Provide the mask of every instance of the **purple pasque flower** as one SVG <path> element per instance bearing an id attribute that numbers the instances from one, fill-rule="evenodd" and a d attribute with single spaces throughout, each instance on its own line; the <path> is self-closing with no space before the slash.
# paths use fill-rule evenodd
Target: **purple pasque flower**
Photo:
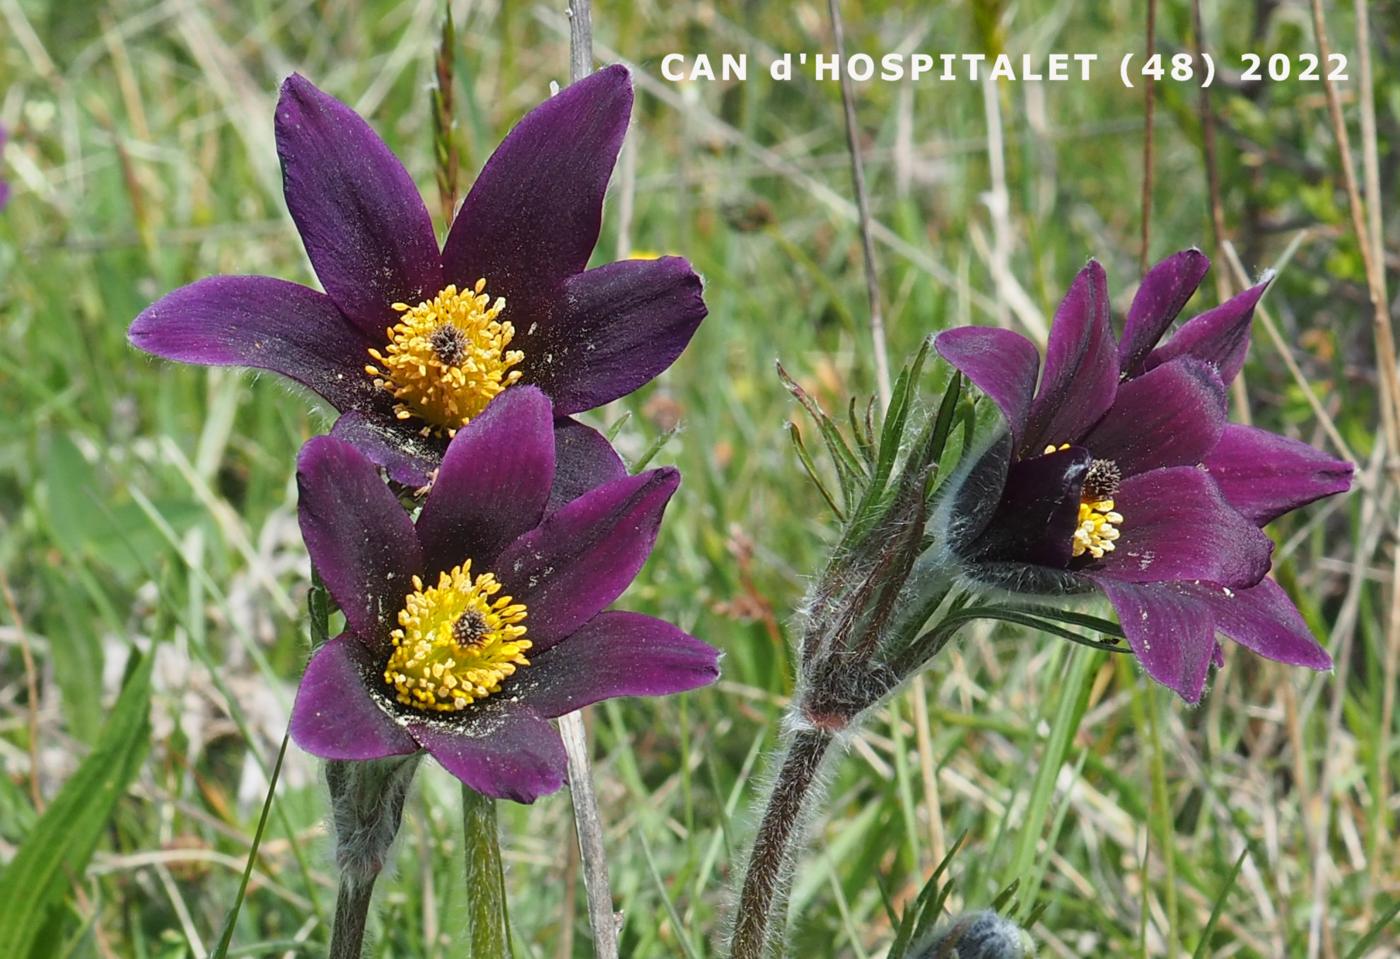
<path id="1" fill-rule="evenodd" d="M 355 446 L 333 437 L 312 438 L 297 462 L 301 529 L 315 567 L 346 617 L 346 630 L 313 653 L 297 693 L 290 733 L 303 750 L 330 760 L 366 760 L 427 750 L 451 773 L 481 794 L 527 802 L 562 786 L 565 773 L 564 747 L 547 720 L 609 697 L 670 694 L 707 684 L 717 676 L 717 651 L 674 626 L 638 613 L 605 610 L 631 583 L 652 549 L 664 508 L 680 481 L 672 467 L 628 476 L 619 461 L 614 475 L 578 496 L 578 479 L 556 474 L 556 440 L 549 401 L 535 386 L 509 390 L 454 436 L 415 524 L 370 462 Z"/>
<path id="2" fill-rule="evenodd" d="M 1187 249 L 1152 267 L 1131 303 L 1121 339 L 1112 334 L 1105 274 L 1094 260 L 1081 271 L 1054 317 L 1042 375 L 1036 346 L 1013 331 L 965 327 L 940 334 L 935 348 L 998 405 L 1009 430 L 974 462 L 940 511 L 956 560 L 969 579 L 1018 592 L 1055 594 L 1100 589 L 1114 606 L 1128 641 L 1149 675 L 1193 703 L 1200 699 L 1211 662 L 1220 663 L 1217 631 L 1266 658 L 1326 670 L 1332 663 L 1284 592 L 1268 578 L 1273 544 L 1259 527 L 1293 509 L 1349 488 L 1352 466 L 1284 436 L 1226 422 L 1226 387 L 1243 366 L 1254 309 L 1269 279 L 1185 323 L 1165 343 L 1160 341 L 1210 267 L 1202 252 Z"/>
<path id="3" fill-rule="evenodd" d="M 144 311 L 129 329 L 132 344 L 158 356 L 197 364 L 246 366 L 279 372 L 321 395 L 342 414 L 332 433 L 355 444 L 400 482 L 420 486 L 436 466 L 452 433 L 480 414 L 494 396 L 519 384 L 534 384 L 550 396 L 560 417 L 588 410 L 630 393 L 666 369 L 686 346 L 706 312 L 699 279 L 685 259 L 628 260 L 585 269 L 599 235 L 603 198 L 629 119 L 633 97 L 628 70 L 614 65 L 573 84 L 525 115 L 484 165 L 439 250 L 428 210 L 403 165 L 358 114 L 296 74 L 285 81 L 276 112 L 276 134 L 288 207 L 325 293 L 267 276 L 213 276 L 174 291 Z"/>

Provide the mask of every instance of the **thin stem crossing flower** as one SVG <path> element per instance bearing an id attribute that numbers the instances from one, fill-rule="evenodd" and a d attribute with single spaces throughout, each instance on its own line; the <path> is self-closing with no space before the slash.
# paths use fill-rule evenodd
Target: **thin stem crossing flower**
<path id="1" fill-rule="evenodd" d="M 489 158 L 454 219 L 441 252 L 426 205 L 402 164 L 359 115 L 297 74 L 285 81 L 276 112 L 276 135 L 288 207 L 325 293 L 265 276 L 213 276 L 173 291 L 143 312 L 129 329 L 132 343 L 155 355 L 190 363 L 261 368 L 284 375 L 318 394 L 342 413 L 332 433 L 356 445 L 400 483 L 421 487 L 436 468 L 452 435 L 481 414 L 495 395 L 531 383 L 549 395 L 560 417 L 592 409 L 632 392 L 672 365 L 706 314 L 699 278 L 682 257 L 628 260 L 586 269 L 599 235 L 603 198 L 628 124 L 633 96 L 628 70 L 614 65 L 571 85 L 527 114 Z"/>

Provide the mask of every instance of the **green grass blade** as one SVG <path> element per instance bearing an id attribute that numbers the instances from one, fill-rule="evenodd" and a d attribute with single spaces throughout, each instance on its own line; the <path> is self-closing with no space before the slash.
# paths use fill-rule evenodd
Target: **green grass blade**
<path id="1" fill-rule="evenodd" d="M 672 426 L 659 434 L 630 466 L 630 472 L 636 474 L 646 469 L 655 457 L 680 430 L 680 426 Z"/>
<path id="2" fill-rule="evenodd" d="M 1008 883 L 1029 874 L 1045 822 L 1049 812 L 1054 788 L 1060 769 L 1068 754 L 1074 735 L 1087 704 L 1089 684 L 1098 657 L 1088 650 L 1073 650 L 1069 657 L 1069 664 L 1053 713 L 1050 733 L 1046 741 L 1044 754 L 1033 778 L 1029 800 L 1010 868 L 1005 878 Z M 1020 904 L 1028 910 L 1031 903 L 1027 900 Z"/>
<path id="3" fill-rule="evenodd" d="M 1208 955 L 1207 949 L 1213 931 L 1222 913 L 1230 891 L 1232 890 L 1249 852 L 1247 845 L 1241 851 L 1230 872 L 1225 878 L 1206 924 L 1201 933 L 1197 946 L 1193 954 L 1193 959 L 1205 959 Z"/>
<path id="4" fill-rule="evenodd" d="M 227 956 L 236 924 L 270 813 L 290 735 L 284 734 L 270 777 L 268 789 L 237 892 L 226 919 L 218 942 L 210 953 L 210 959 L 223 959 Z"/>
<path id="5" fill-rule="evenodd" d="M 844 522 L 845 514 L 823 482 L 801 436 L 800 430 L 795 423 L 789 422 L 787 428 L 792 444 L 800 463 L 808 477 L 817 489 L 837 518 Z"/>
<path id="6" fill-rule="evenodd" d="M 638 836 L 650 876 L 656 888 L 667 916 L 675 932 L 675 941 L 681 946 L 687 959 L 699 959 L 686 930 L 672 902 L 664 880 L 658 868 L 651 848 L 644 833 L 639 832 Z"/>
<path id="7" fill-rule="evenodd" d="M 1366 934 L 1346 955 L 1343 959 L 1363 959 L 1370 954 L 1368 950 L 1380 940 L 1381 935 L 1400 912 L 1400 900 L 1391 904 L 1390 908 L 1383 914 Z"/>
<path id="8" fill-rule="evenodd" d="M 150 679 L 154 655 L 146 655 L 135 668 L 120 695 L 97 744 L 48 807 L 0 879 L 0 957 L 29 957 L 52 911 L 60 903 L 71 882 L 80 880 L 117 804 L 137 770 L 150 739 L 149 711 Z"/>

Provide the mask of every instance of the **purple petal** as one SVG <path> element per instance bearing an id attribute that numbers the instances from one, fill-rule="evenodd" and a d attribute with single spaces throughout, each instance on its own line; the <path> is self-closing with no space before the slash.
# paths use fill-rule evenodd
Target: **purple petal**
<path id="1" fill-rule="evenodd" d="M 1114 607 L 1129 643 L 1149 676 L 1176 692 L 1189 704 L 1200 702 L 1209 668 L 1216 652 L 1215 629 L 1210 610 L 1204 603 L 1182 594 L 1168 584 L 1130 585 L 1105 576 L 1093 575 L 1094 579 L 1103 590 Z"/>
<path id="2" fill-rule="evenodd" d="M 557 292 L 564 279 L 583 270 L 599 235 L 603 197 L 628 124 L 633 96 L 629 74 L 623 66 L 611 66 L 569 86 L 527 114 L 507 136 L 486 163 L 453 223 L 442 253 L 447 280 L 466 287 L 485 277 L 487 294 L 507 298 L 505 317 L 522 333 L 528 330 L 541 296 Z"/>
<path id="3" fill-rule="evenodd" d="M 967 453 L 945 484 L 950 492 L 940 494 L 940 501 L 932 521 L 935 528 L 953 532 L 949 544 L 960 557 L 974 551 L 981 533 L 993 518 L 1002 495 L 1013 458 L 1012 440 L 1009 432 L 1000 433 L 983 449 Z"/>
<path id="4" fill-rule="evenodd" d="M 1227 402 L 1224 385 L 1209 365 L 1186 356 L 1120 385 L 1113 407 L 1082 442 L 1097 458 L 1115 461 L 1124 477 L 1163 467 L 1197 465 L 1216 445 L 1226 424 Z"/>
<path id="5" fill-rule="evenodd" d="M 529 385 L 505 390 L 453 437 L 416 525 L 429 578 L 471 559 L 476 570 L 489 570 L 501 550 L 524 532 L 537 526 L 544 513 L 555 471 L 555 439 L 550 401 L 537 389 Z"/>
<path id="6" fill-rule="evenodd" d="M 523 330 L 520 318 L 513 318 L 521 334 L 515 343 L 524 353 L 524 380 L 539 384 L 551 396 L 560 415 L 591 409 L 630 393 L 669 367 L 689 342 L 706 313 L 700 281 L 685 259 L 665 256 L 656 260 L 624 260 L 570 277 L 554 306 Z"/>
<path id="7" fill-rule="evenodd" d="M 370 345 L 325 295 L 297 284 L 264 276 L 213 276 L 173 291 L 146 309 L 132 323 L 128 335 L 133 345 L 147 352 L 171 360 L 202 365 L 253 367 L 279 373 L 315 391 L 339 410 L 389 408 L 388 392 L 375 387 L 365 370 Z"/>
<path id="8" fill-rule="evenodd" d="M 1343 492 L 1350 488 L 1353 470 L 1352 464 L 1334 459 L 1304 443 L 1253 427 L 1231 424 L 1226 427 L 1218 443 L 1205 460 L 1205 466 L 1233 507 L 1256 524 L 1262 526 L 1284 514 L 1323 497 Z"/>
<path id="9" fill-rule="evenodd" d="M 1257 527 L 1230 507 L 1215 483 L 1205 472 L 1191 466 L 1155 470 L 1125 479 L 1115 497 L 1116 510 L 1124 517 L 1115 549 L 1096 564 L 1103 576 L 1134 583 L 1201 580 L 1236 587 L 1256 585 L 1268 572 L 1272 543 Z"/>
<path id="10" fill-rule="evenodd" d="M 1080 447 L 1022 460 L 1011 466 L 994 518 L 968 548 L 958 547 L 959 553 L 976 562 L 1012 561 L 1063 569 L 1070 563 L 1082 489 L 1091 461 L 1090 452 Z"/>
<path id="11" fill-rule="evenodd" d="M 1027 425 L 1039 367 L 1039 351 L 1031 341 L 1012 331 L 992 328 L 962 327 L 939 334 L 935 340 L 935 349 L 998 406 L 1007 422 L 1016 448 L 1020 446 Z"/>
<path id="12" fill-rule="evenodd" d="M 1210 609 L 1216 628 L 1234 641 L 1260 655 L 1285 664 L 1323 670 L 1332 669 L 1331 657 L 1315 638 L 1284 590 L 1271 579 L 1266 578 L 1254 587 L 1236 590 L 1210 584 L 1183 584 L 1180 589 Z"/>
<path id="13" fill-rule="evenodd" d="M 667 622 L 633 612 L 602 612 L 568 638 L 531 659 L 531 665 L 517 673 L 519 679 L 511 685 L 510 692 L 546 717 L 556 717 L 605 699 L 623 696 L 657 696 L 693 689 L 714 681 L 718 675 L 718 651 Z"/>
<path id="14" fill-rule="evenodd" d="M 1147 370 L 1181 356 L 1193 356 L 1214 366 L 1227 387 L 1243 367 L 1249 344 L 1254 309 L 1273 278 L 1270 274 L 1259 284 L 1237 295 L 1219 306 L 1188 321 L 1165 343 L 1150 354 L 1144 364 Z"/>
<path id="15" fill-rule="evenodd" d="M 534 656 L 561 641 L 620 596 L 636 576 L 653 547 L 663 511 L 681 478 L 674 468 L 663 468 L 618 480 L 579 497 L 507 547 L 495 564 L 494 572 L 506 587 L 505 592 L 528 608 L 526 625 Z"/>
<path id="16" fill-rule="evenodd" d="M 1028 428 L 1021 447 L 1024 455 L 1036 455 L 1048 445 L 1077 442 L 1113 404 L 1119 376 L 1117 353 L 1110 324 L 1106 279 L 1102 266 L 1092 259 L 1076 278 L 1057 311 L 1051 327 L 1042 382 L 1031 406 Z"/>
<path id="17" fill-rule="evenodd" d="M 1152 267 L 1144 278 L 1133 300 L 1126 318 L 1123 337 L 1118 347 L 1119 365 L 1124 375 L 1135 376 L 1143 359 L 1149 354 L 1195 292 L 1210 266 L 1209 260 L 1199 249 L 1190 249 L 1174 254 Z"/>
<path id="18" fill-rule="evenodd" d="M 276 136 L 287 204 L 313 266 L 328 295 L 369 336 L 380 339 L 396 319 L 390 305 L 398 301 L 414 305 L 435 295 L 444 286 L 437 244 L 431 218 L 412 179 L 397 158 L 357 113 L 295 73 L 284 82 L 276 112 Z"/>
<path id="19" fill-rule="evenodd" d="M 470 715 L 449 720 L 425 720 L 410 724 L 409 728 L 414 738 L 451 774 L 482 795 L 530 804 L 540 796 L 556 791 L 565 783 L 566 759 L 561 740 L 551 725 L 529 708 L 490 699 L 469 708 Z"/>
<path id="20" fill-rule="evenodd" d="M 555 420 L 555 475 L 546 510 L 547 514 L 552 513 L 567 503 L 596 488 L 627 476 L 627 469 L 613 447 L 600 432 L 569 417 Z"/>
<path id="21" fill-rule="evenodd" d="M 366 684 L 374 679 L 375 664 L 371 653 L 348 631 L 329 641 L 316 651 L 308 664 L 298 689 L 291 717 L 290 732 L 293 739 L 303 750 L 324 759 L 347 760 L 367 760 L 416 752 L 419 747 L 414 738 L 375 702 Z"/>
<path id="22" fill-rule="evenodd" d="M 353 445 L 376 465 L 382 467 L 394 482 L 415 489 L 429 485 L 433 474 L 440 465 L 446 445 L 434 437 L 424 437 L 419 433 L 404 426 L 404 422 L 391 415 L 367 414 L 352 410 L 343 414 L 335 423 L 331 435 Z"/>
<path id="23" fill-rule="evenodd" d="M 372 463 L 348 443 L 331 437 L 315 437 L 304 445 L 298 459 L 299 515 L 302 534 L 315 568 L 346 617 L 349 626 L 370 643 L 384 642 L 406 595 L 412 591 L 411 577 L 422 572 L 423 563 L 417 535 L 409 518 Z"/>

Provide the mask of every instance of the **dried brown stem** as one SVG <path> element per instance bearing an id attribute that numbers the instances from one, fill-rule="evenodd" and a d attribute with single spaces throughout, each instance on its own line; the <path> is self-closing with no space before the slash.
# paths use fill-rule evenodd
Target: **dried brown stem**
<path id="1" fill-rule="evenodd" d="M 1212 231 L 1212 249 L 1218 252 L 1225 235 L 1225 225 L 1218 162 L 1216 121 L 1210 97 L 1210 90 L 1203 83 L 1199 90 L 1199 107 L 1201 115 L 1203 144 L 1210 209 L 1210 220 Z M 1193 48 L 1198 70 L 1202 68 L 1204 54 L 1206 46 L 1201 5 L 1201 0 L 1192 0 Z M 1217 281 L 1224 284 L 1228 273 L 1222 270 L 1217 272 Z"/>
<path id="2" fill-rule="evenodd" d="M 587 734 L 580 711 L 559 717 L 559 729 L 567 757 L 571 797 L 596 956 L 600 959 L 618 959 L 617 925 L 613 908 L 601 817 L 593 784 Z M 576 82 L 591 74 L 593 56 L 590 0 L 569 0 L 570 49 L 571 81 Z"/>
<path id="3" fill-rule="evenodd" d="M 591 0 L 569 0 L 568 9 L 570 32 L 570 73 L 571 81 L 577 81 L 589 75 L 592 71 L 593 45 L 592 41 Z"/>
<path id="4" fill-rule="evenodd" d="M 1368 240 L 1379 271 L 1378 282 L 1382 302 L 1389 303 L 1384 266 L 1383 222 L 1373 74 L 1370 47 L 1368 0 L 1357 0 L 1355 6 L 1363 169 L 1368 207 Z M 1383 668 L 1382 704 L 1377 755 L 1383 757 L 1390 755 L 1390 742 L 1400 670 L 1400 558 L 1393 565 L 1386 649 Z M 1378 803 L 1374 807 L 1372 827 L 1372 845 L 1368 877 L 1372 890 L 1380 890 L 1382 862 L 1388 861 L 1385 851 L 1392 832 L 1387 828 L 1387 816 L 1384 804 Z M 1391 795 L 1390 766 L 1382 760 L 1378 765 L 1378 796 Z M 1396 419 L 1400 422 L 1400 396 L 1396 396 Z M 1367 913 L 1377 896 L 1367 897 Z M 1400 540 L 1400 527 L 1395 534 Z"/>
<path id="5" fill-rule="evenodd" d="M 1153 127 L 1155 107 L 1155 77 L 1146 74 L 1145 81 L 1143 176 L 1141 203 L 1140 274 L 1146 274 L 1150 255 L 1150 232 L 1154 167 L 1154 131 Z M 1157 0 L 1149 0 L 1147 7 L 1146 32 L 1146 56 L 1150 58 L 1155 51 L 1156 16 Z"/>
<path id="6" fill-rule="evenodd" d="M 852 81 L 847 70 L 841 69 L 840 79 L 848 149 L 857 208 L 869 308 L 877 388 L 883 408 L 888 407 L 891 396 L 891 384 L 884 321 L 872 237 L 871 216 L 861 155 Z M 844 26 L 840 10 L 840 0 L 828 0 L 837 59 L 844 65 Z"/>
<path id="7" fill-rule="evenodd" d="M 1337 145 L 1350 216 L 1362 259 L 1373 316 L 1373 328 L 1382 393 L 1381 409 L 1383 426 L 1392 451 L 1400 451 L 1400 385 L 1397 380 L 1395 340 L 1385 293 L 1384 269 L 1380 257 L 1368 241 L 1369 233 L 1365 206 L 1355 172 L 1349 138 L 1338 92 L 1328 73 L 1324 71 L 1323 80 L 1330 118 Z M 1321 0 L 1312 0 L 1311 4 L 1319 57 L 1322 62 L 1328 62 L 1331 54 Z M 1388 466 L 1393 480 L 1400 484 L 1400 461 L 1394 461 Z M 1380 204 L 1380 196 L 1371 196 L 1375 203 Z"/>
<path id="8" fill-rule="evenodd" d="M 1387 299 L 1383 254 L 1380 244 L 1381 222 L 1378 164 L 1375 159 L 1374 96 L 1370 64 L 1368 14 L 1364 0 L 1358 0 L 1357 7 L 1361 91 L 1362 129 L 1365 145 L 1370 216 L 1358 183 L 1339 95 L 1329 73 L 1322 75 L 1330 119 L 1337 143 L 1351 221 L 1366 275 L 1381 392 L 1380 401 L 1382 426 L 1391 457 L 1386 469 L 1393 483 L 1400 484 L 1400 389 L 1396 365 L 1396 348 Z M 1400 560 L 1397 560 L 1387 623 L 1386 672 L 1392 688 L 1400 662 Z M 1325 882 L 1322 870 L 1315 870 L 1313 914 L 1310 921 L 1309 954 L 1315 953 L 1318 931 L 1330 932 L 1330 924 L 1326 923 Z M 1320 61 L 1329 63 L 1331 52 L 1321 0 L 1312 0 L 1311 7 Z M 1381 749 L 1387 747 L 1395 692 L 1389 688 L 1382 709 Z M 1325 805 L 1322 826 L 1325 832 L 1330 807 Z M 1373 858 L 1381 858 L 1379 846 L 1372 850 Z M 1375 828 L 1384 823 L 1383 812 Z M 1382 795 L 1386 773 L 1382 771 Z"/>

